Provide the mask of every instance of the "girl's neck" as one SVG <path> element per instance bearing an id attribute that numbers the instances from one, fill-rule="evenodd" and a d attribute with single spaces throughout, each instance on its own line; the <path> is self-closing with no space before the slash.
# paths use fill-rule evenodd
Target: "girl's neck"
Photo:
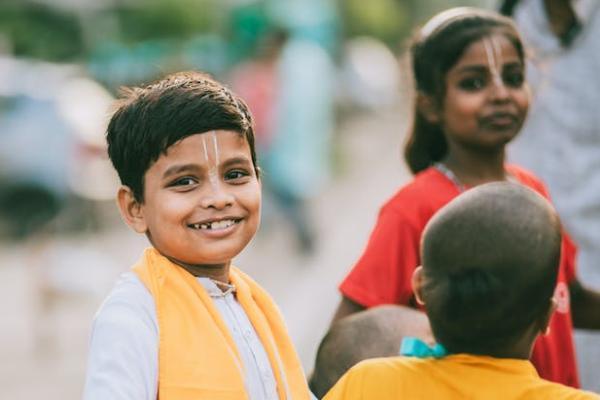
<path id="1" fill-rule="evenodd" d="M 442 161 L 456 176 L 463 185 L 470 187 L 489 182 L 506 180 L 507 177 L 504 164 L 505 160 L 505 154 L 504 149 L 496 152 L 470 152 L 463 149 L 450 148 L 447 155 Z"/>

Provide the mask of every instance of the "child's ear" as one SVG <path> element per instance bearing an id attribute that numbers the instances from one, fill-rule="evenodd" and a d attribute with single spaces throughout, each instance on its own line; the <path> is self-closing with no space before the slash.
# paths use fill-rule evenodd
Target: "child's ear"
<path id="1" fill-rule="evenodd" d="M 540 332 L 545 335 L 549 334 L 550 332 L 550 322 L 552 317 L 554 313 L 557 308 L 558 303 L 554 297 L 553 296 L 550 300 L 547 310 L 540 321 Z"/>
<path id="2" fill-rule="evenodd" d="M 139 233 L 145 233 L 147 230 L 147 225 L 144 216 L 143 209 L 143 205 L 137 201 L 131 189 L 126 186 L 120 186 L 117 196 L 117 203 L 121 214 L 126 223 L 135 231 Z"/>
<path id="3" fill-rule="evenodd" d="M 412 286 L 415 297 L 417 303 L 421 305 L 426 305 L 422 295 L 424 277 L 423 276 L 423 266 L 418 266 L 413 273 L 412 278 Z"/>
<path id="4" fill-rule="evenodd" d="M 436 124 L 440 122 L 439 108 L 437 103 L 433 96 L 427 95 L 421 92 L 418 92 L 416 101 L 417 103 L 417 108 L 426 120 L 431 124 Z"/>

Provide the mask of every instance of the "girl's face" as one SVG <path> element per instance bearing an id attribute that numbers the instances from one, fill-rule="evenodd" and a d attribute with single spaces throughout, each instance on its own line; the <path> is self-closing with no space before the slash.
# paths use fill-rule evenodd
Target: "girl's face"
<path id="1" fill-rule="evenodd" d="M 465 50 L 462 56 L 446 75 L 446 92 L 442 103 L 436 116 L 437 121 L 441 126 L 450 147 L 456 146 L 477 150 L 489 150 L 500 149 L 517 135 L 525 119 L 529 104 L 529 90 L 524 81 L 524 64 L 514 46 L 503 34 L 493 34 L 471 44 Z"/>

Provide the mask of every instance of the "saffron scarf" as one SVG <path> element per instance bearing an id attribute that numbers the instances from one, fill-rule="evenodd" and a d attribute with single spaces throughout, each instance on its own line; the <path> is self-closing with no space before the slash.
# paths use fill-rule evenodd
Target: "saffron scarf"
<path id="1" fill-rule="evenodd" d="M 159 330 L 159 348 L 158 399 L 163 400 L 180 400 L 209 398 L 216 400 L 236 400 L 249 398 L 244 383 L 244 367 L 232 336 L 209 295 L 195 277 L 163 256 L 155 248 L 148 248 L 133 269 L 154 297 Z M 266 351 L 277 382 L 277 392 L 281 400 L 309 399 L 309 393 L 303 370 L 280 313 L 270 296 L 248 276 L 231 265 L 229 278 L 236 288 L 237 299 L 254 327 Z"/>

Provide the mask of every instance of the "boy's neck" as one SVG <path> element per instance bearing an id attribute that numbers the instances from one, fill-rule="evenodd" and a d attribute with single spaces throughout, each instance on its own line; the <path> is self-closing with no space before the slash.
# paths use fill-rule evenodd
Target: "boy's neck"
<path id="1" fill-rule="evenodd" d="M 168 256 L 164 256 L 172 262 L 176 264 L 184 269 L 191 274 L 196 277 L 202 277 L 209 278 L 215 281 L 225 283 L 229 283 L 229 278 L 230 262 L 225 263 L 221 264 L 198 264 L 198 265 L 186 263 Z"/>
<path id="2" fill-rule="evenodd" d="M 447 155 L 442 161 L 457 177 L 460 182 L 465 186 L 470 187 L 490 182 L 506 180 L 507 176 L 504 165 L 505 161 L 505 153 L 503 148 L 501 151 L 484 153 L 480 152 L 471 152 L 456 148 L 450 148 Z"/>
<path id="3" fill-rule="evenodd" d="M 493 350 L 489 350 L 479 353 L 474 353 L 466 352 L 468 353 L 477 355 L 486 356 L 497 358 L 516 359 L 529 360 L 532 352 L 534 343 L 539 335 L 539 330 L 537 330 L 536 326 L 533 324 L 527 328 L 520 334 L 515 336 L 515 339 L 510 344 L 501 346 Z M 450 353 L 461 353 L 460 349 L 450 349 Z"/>

